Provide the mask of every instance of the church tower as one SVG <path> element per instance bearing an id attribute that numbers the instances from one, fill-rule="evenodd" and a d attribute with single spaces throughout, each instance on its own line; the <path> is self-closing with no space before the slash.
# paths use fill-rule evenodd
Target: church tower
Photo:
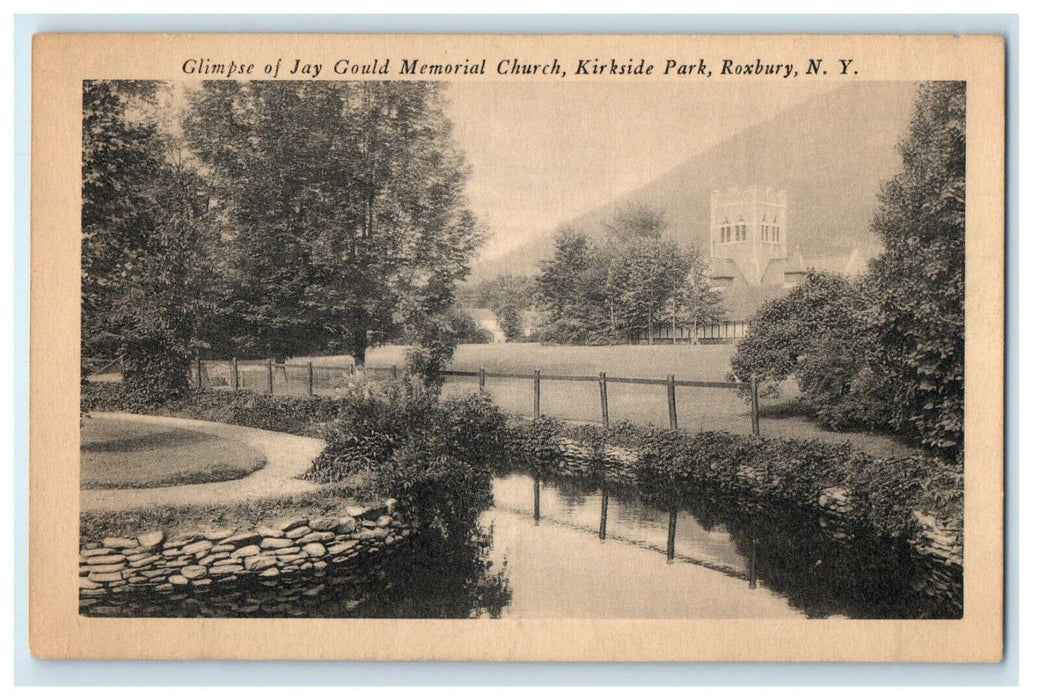
<path id="1" fill-rule="evenodd" d="M 756 184 L 743 188 L 731 188 L 725 191 L 713 191 L 711 197 L 711 208 L 709 250 L 712 258 L 722 260 L 732 260 L 749 285 L 760 286 L 770 260 L 787 259 L 787 196 L 785 191 L 769 187 L 762 187 Z"/>

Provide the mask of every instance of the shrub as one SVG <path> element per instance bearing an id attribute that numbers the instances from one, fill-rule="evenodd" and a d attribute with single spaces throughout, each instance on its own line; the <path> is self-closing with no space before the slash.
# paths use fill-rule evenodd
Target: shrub
<path id="1" fill-rule="evenodd" d="M 718 432 L 689 433 L 621 423 L 606 430 L 594 426 L 566 427 L 558 421 L 544 420 L 517 427 L 517 451 L 551 473 L 560 466 L 559 439 L 564 436 L 580 439 L 599 453 L 605 444 L 627 447 L 636 452 L 637 460 L 627 476 L 633 477 L 641 497 L 667 510 L 707 494 L 740 493 L 765 502 L 814 511 L 822 491 L 836 486 L 844 489 L 852 509 L 850 517 L 860 525 L 891 536 L 907 536 L 916 526 L 915 510 L 935 515 L 956 532 L 963 527 L 963 463 L 922 455 L 900 458 L 880 458 L 852 448 L 849 444 L 835 445 L 812 440 L 766 438 Z"/>
<path id="2" fill-rule="evenodd" d="M 376 468 L 389 461 L 397 447 L 409 436 L 423 431 L 436 424 L 437 414 L 434 397 L 421 383 L 405 382 L 374 387 L 366 386 L 340 402 L 340 409 L 336 417 L 324 426 L 321 435 L 328 445 L 304 477 L 315 481 L 326 482 L 340 479 L 362 470 Z"/>

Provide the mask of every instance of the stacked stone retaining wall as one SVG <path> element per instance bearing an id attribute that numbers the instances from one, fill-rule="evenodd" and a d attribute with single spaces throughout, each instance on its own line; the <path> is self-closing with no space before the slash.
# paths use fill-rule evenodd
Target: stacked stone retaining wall
<path id="1" fill-rule="evenodd" d="M 170 608 L 164 601 L 202 600 L 221 608 L 221 590 L 239 591 L 267 583 L 279 589 L 278 600 L 290 611 L 292 597 L 319 594 L 322 584 L 319 579 L 349 571 L 360 563 L 385 554 L 411 536 L 415 528 L 396 519 L 392 500 L 379 507 L 349 507 L 339 516 L 296 517 L 244 531 L 226 530 L 168 535 L 160 530 L 129 536 L 118 534 L 81 544 L 79 563 L 80 612 L 89 615 L 131 615 L 138 606 L 127 606 L 128 602 L 150 600 L 158 613 Z M 261 603 L 251 598 L 227 597 L 225 614 L 258 612 Z"/>

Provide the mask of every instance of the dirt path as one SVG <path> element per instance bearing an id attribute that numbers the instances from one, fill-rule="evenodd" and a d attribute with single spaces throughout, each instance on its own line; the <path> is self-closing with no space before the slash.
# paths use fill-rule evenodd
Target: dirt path
<path id="1" fill-rule="evenodd" d="M 294 478 L 305 472 L 324 447 L 324 441 L 281 433 L 218 423 L 169 417 L 146 416 L 123 413 L 100 413 L 96 416 L 167 427 L 184 428 L 242 442 L 260 451 L 266 458 L 266 465 L 261 469 L 240 480 L 202 484 L 139 489 L 93 489 L 81 491 L 80 511 L 105 511 L 152 507 L 162 505 L 211 505 L 244 501 L 271 496 L 285 496 L 319 489 L 321 484 Z"/>

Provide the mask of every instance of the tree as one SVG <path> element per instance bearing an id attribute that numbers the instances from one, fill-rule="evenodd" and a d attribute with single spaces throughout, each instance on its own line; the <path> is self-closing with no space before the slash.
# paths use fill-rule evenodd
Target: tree
<path id="1" fill-rule="evenodd" d="M 689 252 L 690 271 L 678 294 L 672 302 L 676 320 L 695 329 L 699 325 L 705 325 L 718 322 L 723 313 L 723 301 L 721 293 L 712 289 L 707 273 L 708 261 L 701 248 L 692 248 Z"/>
<path id="2" fill-rule="evenodd" d="M 444 326 L 418 314 L 445 315 L 452 305 L 454 284 L 468 273 L 468 262 L 481 238 L 462 193 L 468 170 L 453 141 L 440 84 L 427 82 L 212 83 L 194 95 L 184 130 L 195 154 L 212 172 L 230 223 L 228 242 L 236 262 L 235 301 L 241 311 L 245 336 L 275 354 L 295 354 L 341 345 L 362 365 L 372 333 L 391 335 L 400 324 L 410 324 L 413 337 L 442 337 L 430 328 Z"/>
<path id="3" fill-rule="evenodd" d="M 811 273 L 805 282 L 785 297 L 763 307 L 752 321 L 749 335 L 740 343 L 732 365 L 738 377 L 781 380 L 794 372 L 809 403 L 822 423 L 837 428 L 858 426 L 895 432 L 946 457 L 960 458 L 963 454 L 964 382 L 965 129 L 965 83 L 956 82 L 925 83 L 920 89 L 908 134 L 899 145 L 904 169 L 882 187 L 873 226 L 884 246 L 882 254 L 872 262 L 866 278 L 854 284 L 837 277 Z"/>
<path id="4" fill-rule="evenodd" d="M 604 297 L 605 267 L 596 261 L 598 253 L 586 233 L 569 227 L 562 227 L 554 238 L 554 251 L 551 257 L 541 261 L 540 271 L 536 278 L 538 296 L 547 313 L 545 339 L 553 342 L 572 343 L 603 343 L 609 336 L 609 320 Z"/>
<path id="5" fill-rule="evenodd" d="M 793 374 L 807 383 L 802 389 L 811 391 L 813 379 L 805 375 L 806 362 L 818 363 L 814 356 L 822 344 L 827 345 L 837 338 L 852 339 L 861 333 L 862 321 L 860 314 L 862 296 L 854 284 L 840 275 L 810 271 L 804 281 L 785 295 L 766 304 L 758 310 L 750 321 L 748 335 L 739 342 L 731 365 L 738 379 L 781 382 Z M 855 370 L 843 373 L 838 394 L 845 394 L 863 360 L 862 355 Z"/>
<path id="6" fill-rule="evenodd" d="M 471 308 L 484 308 L 492 310 L 495 314 L 498 322 L 509 341 L 519 341 L 525 338 L 523 312 L 535 306 L 537 295 L 537 286 L 533 277 L 516 275 L 500 275 L 492 279 L 484 280 L 459 291 L 458 300 Z"/>
<path id="7" fill-rule="evenodd" d="M 187 389 L 191 345 L 198 332 L 199 309 L 202 303 L 202 282 L 206 277 L 205 250 L 207 243 L 206 197 L 198 176 L 177 159 L 176 148 L 159 127 L 155 102 L 163 87 L 159 83 L 143 81 L 86 81 L 83 86 L 82 257 L 81 345 L 84 358 L 94 353 L 119 355 L 122 361 L 124 391 L 142 402 L 155 403 L 175 396 Z"/>
<path id="8" fill-rule="evenodd" d="M 890 427 L 911 434 L 923 444 L 953 454 L 963 450 L 964 380 L 965 147 L 966 87 L 964 82 L 933 82 L 920 87 L 909 132 L 900 145 L 903 170 L 883 186 L 873 228 L 885 245 L 881 256 L 871 263 L 869 281 L 876 309 L 869 327 L 877 339 L 877 351 L 870 359 L 870 367 L 890 398 Z"/>
<path id="9" fill-rule="evenodd" d="M 613 308 L 614 323 L 618 331 L 631 335 L 641 327 L 647 327 L 649 343 L 652 342 L 654 324 L 678 297 L 689 275 L 691 261 L 689 252 L 681 250 L 676 242 L 651 236 L 640 236 L 629 239 L 617 252 L 610 267 L 608 292 Z"/>
<path id="10" fill-rule="evenodd" d="M 602 343 L 625 341 L 646 328 L 652 341 L 654 326 L 667 315 L 675 323 L 710 319 L 718 315 L 721 301 L 718 295 L 711 292 L 706 275 L 706 261 L 698 248 L 682 248 L 676 241 L 662 238 L 666 223 L 662 211 L 646 206 L 632 206 L 618 210 L 604 225 L 604 237 L 594 243 L 586 233 L 565 227 L 557 233 L 553 255 L 542 262 L 537 284 L 539 295 L 549 317 L 544 337 L 557 342 Z"/>
<path id="11" fill-rule="evenodd" d="M 652 343 L 654 323 L 669 309 L 676 319 L 679 298 L 689 276 L 696 255 L 690 250 L 683 250 L 675 241 L 663 239 L 666 222 L 663 211 L 644 205 L 633 205 L 617 211 L 604 227 L 607 234 L 603 249 L 607 267 L 606 288 L 610 313 L 612 331 L 631 337 L 642 327 L 647 327 L 648 342 Z"/>

